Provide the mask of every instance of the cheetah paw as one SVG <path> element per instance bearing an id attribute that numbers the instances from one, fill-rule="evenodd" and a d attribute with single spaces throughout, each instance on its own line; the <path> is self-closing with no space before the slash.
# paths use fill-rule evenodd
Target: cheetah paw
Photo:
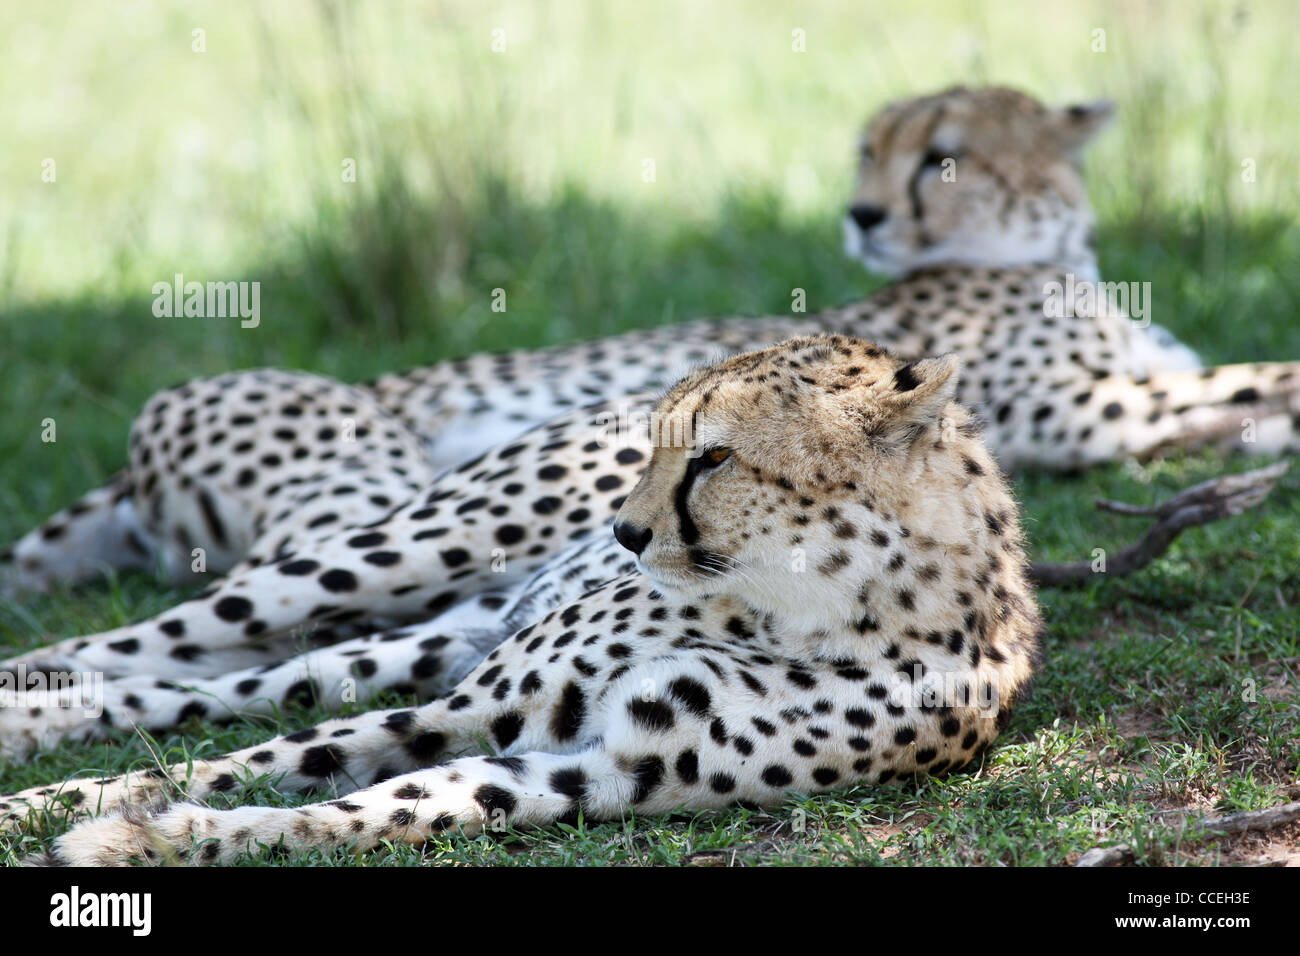
<path id="1" fill-rule="evenodd" d="M 141 809 L 127 807 L 111 815 L 82 822 L 57 839 L 51 852 L 34 855 L 23 861 L 24 865 L 41 866 L 91 866 L 95 867 L 126 866 L 142 863 L 157 865 L 173 855 L 154 825 L 152 813 Z"/>

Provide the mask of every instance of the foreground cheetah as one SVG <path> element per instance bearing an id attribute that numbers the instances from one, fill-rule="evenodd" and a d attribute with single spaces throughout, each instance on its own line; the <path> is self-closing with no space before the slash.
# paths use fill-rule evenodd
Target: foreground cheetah
<path id="1" fill-rule="evenodd" d="M 863 137 L 857 190 L 844 224 L 849 253 L 902 278 L 866 300 L 819 314 L 699 321 L 579 345 L 447 361 L 352 387 L 310 374 L 263 370 L 192 382 L 153 397 L 133 426 L 129 469 L 20 540 L 6 555 L 9 587 L 38 589 L 99 574 L 106 568 L 151 568 L 161 561 L 175 577 L 188 581 L 195 548 L 204 549 L 207 570 L 223 573 L 261 564 L 291 551 L 306 552 L 324 537 L 384 519 L 430 486 L 441 472 L 538 424 L 624 393 L 653 393 L 702 360 L 798 334 L 827 330 L 872 339 L 907 359 L 952 351 L 965 363 L 959 397 L 986 421 L 986 439 L 1002 466 L 1069 468 L 1207 443 L 1272 454 L 1295 446 L 1300 364 L 1259 363 L 1200 370 L 1194 354 L 1107 309 L 1088 308 L 1088 281 L 1097 279 L 1092 214 L 1078 167 L 1079 152 L 1111 115 L 1107 104 L 1050 109 L 1011 89 L 959 89 L 890 105 L 872 121 Z M 482 531 L 497 522 L 521 527 L 530 541 L 518 550 L 516 530 L 506 531 L 509 556 L 525 551 L 521 576 L 536 570 L 539 558 L 607 522 L 611 508 L 570 506 L 573 498 L 593 491 L 506 463 L 479 476 Z M 606 453 L 584 461 L 572 445 L 550 460 L 547 475 L 580 465 L 627 486 L 643 463 Z M 530 495 L 567 502 L 562 509 L 515 512 L 510 502 Z M 493 545 L 470 549 L 474 568 L 487 561 Z M 1255 422 L 1253 443 L 1241 441 L 1246 418 Z M 649 402 L 627 400 L 622 410 L 646 411 Z"/>
<path id="2" fill-rule="evenodd" d="M 658 419 L 683 423 L 694 444 L 655 446 L 646 472 L 617 511 L 616 536 L 635 553 L 637 569 L 600 585 L 513 634 L 445 697 L 425 706 L 331 721 L 213 761 L 108 780 L 81 780 L 0 800 L 13 826 L 29 808 L 97 813 L 126 805 L 127 811 L 80 824 L 56 841 L 53 860 L 85 866 L 137 860 L 226 863 L 259 844 L 367 850 L 384 839 L 417 843 L 437 831 L 615 818 L 631 809 L 649 814 L 724 806 L 740 799 L 770 805 L 791 788 L 810 793 L 859 781 L 879 784 L 903 775 L 948 773 L 978 758 L 1006 721 L 1038 658 L 1039 614 L 1025 575 L 1017 508 L 969 413 L 955 401 L 958 362 L 951 356 L 904 364 L 870 343 L 839 336 L 815 336 L 736 356 L 687 376 L 657 404 Z M 174 781 L 193 799 L 239 791 L 264 773 L 291 789 L 327 788 L 330 800 L 302 808 L 154 806 Z"/>

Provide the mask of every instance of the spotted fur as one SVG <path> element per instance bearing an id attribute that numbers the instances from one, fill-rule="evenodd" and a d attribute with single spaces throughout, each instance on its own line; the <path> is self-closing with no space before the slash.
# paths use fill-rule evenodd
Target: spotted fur
<path id="1" fill-rule="evenodd" d="M 686 377 L 657 404 L 657 421 L 690 423 L 689 431 L 661 429 L 646 472 L 617 511 L 617 538 L 634 543 L 636 569 L 590 589 L 514 632 L 444 696 L 425 706 L 329 721 L 213 761 L 112 779 L 80 780 L 0 799 L 11 827 L 32 811 L 110 814 L 81 823 L 56 841 L 54 860 L 83 866 L 148 860 L 228 863 L 258 845 L 369 850 L 384 840 L 421 842 L 434 832 L 604 819 L 724 806 L 739 800 L 772 805 L 789 791 L 816 792 L 855 783 L 882 784 L 919 773 L 943 774 L 980 759 L 1024 691 L 1038 655 L 1039 615 L 1026 577 L 1017 507 L 967 411 L 955 401 L 958 362 L 952 356 L 905 363 L 866 341 L 819 335 L 736 356 Z M 220 811 L 191 802 L 159 806 L 179 789 L 191 800 L 240 791 L 268 774 L 289 790 L 327 789 L 328 800 L 293 809 L 250 806 Z"/>

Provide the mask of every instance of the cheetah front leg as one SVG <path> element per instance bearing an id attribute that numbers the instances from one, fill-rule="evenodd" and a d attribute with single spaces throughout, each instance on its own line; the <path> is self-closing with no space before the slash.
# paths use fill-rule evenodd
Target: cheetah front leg
<path id="1" fill-rule="evenodd" d="M 60 689 L 56 700 L 42 701 L 40 706 L 6 706 L 0 695 L 0 755 L 13 759 L 62 739 L 102 739 L 126 727 L 141 727 L 155 732 L 173 729 L 192 716 L 215 720 L 260 714 L 275 716 L 280 706 L 297 703 L 312 704 L 338 712 L 346 703 L 362 702 L 387 689 L 429 701 L 449 691 L 507 637 L 553 609 L 575 599 L 605 581 L 633 570 L 633 558 L 609 535 L 563 551 L 515 592 L 485 595 L 458 605 L 434 621 L 372 634 L 250 668 L 237 669 L 212 678 L 161 680 L 151 675 L 132 675 L 84 688 L 79 685 Z"/>
<path id="2" fill-rule="evenodd" d="M 198 801 L 220 794 L 236 795 L 257 784 L 269 782 L 282 793 L 325 787 L 339 796 L 381 780 L 433 764 L 455 754 L 480 749 L 473 720 L 449 710 L 445 702 L 436 702 L 419 709 L 376 711 L 332 720 L 211 760 L 131 772 L 118 777 L 70 780 L 62 784 L 35 788 L 0 799 L 0 830 L 15 830 L 35 819 L 93 816 L 130 807 L 156 807 L 179 796 Z"/>
<path id="3" fill-rule="evenodd" d="M 19 826 L 32 812 L 59 815 L 68 812 L 97 814 L 121 805 L 148 806 L 175 793 L 174 780 L 191 799 L 217 792 L 239 792 L 250 779 L 264 774 L 281 781 L 276 785 L 290 790 L 329 784 L 342 793 L 436 762 L 456 753 L 556 747 L 574 748 L 587 744 L 583 721 L 591 712 L 588 702 L 613 670 L 627 669 L 622 654 L 631 647 L 617 643 L 614 654 L 593 653 L 583 646 L 572 647 L 566 622 L 578 606 L 568 603 L 565 615 L 555 610 L 535 626 L 524 627 L 477 665 L 449 696 L 413 710 L 372 713 L 331 721 L 216 760 L 98 780 L 74 780 L 55 787 L 37 788 L 0 801 L 0 815 L 7 815 L 9 827 Z M 644 655 L 667 649 L 661 641 L 645 640 L 637 650 Z M 544 655 L 542 634 L 557 634 L 558 646 Z M 607 588 L 601 591 L 606 601 L 613 600 Z"/>
<path id="4" fill-rule="evenodd" d="M 143 862 L 229 863 L 260 845 L 331 851 L 345 846 L 355 853 L 372 849 L 387 841 L 421 844 L 432 834 L 454 829 L 471 836 L 487 829 L 578 821 L 580 813 L 590 820 L 616 818 L 628 807 L 659 813 L 671 808 L 667 798 L 644 799 L 663 776 L 662 761 L 652 757 L 629 761 L 598 748 L 578 754 L 529 753 L 515 758 L 465 757 L 435 768 L 397 777 L 340 799 L 292 809 L 251 806 L 219 811 L 192 804 L 178 805 L 156 814 L 130 812 L 80 824 L 57 841 L 53 853 L 37 862 L 79 866 L 107 866 Z M 717 793 L 696 787 L 697 793 L 680 792 L 680 797 L 694 804 L 720 802 Z"/>
<path id="5" fill-rule="evenodd" d="M 365 620 L 379 627 L 427 619 L 482 591 L 520 583 L 563 549 L 605 527 L 642 470 L 650 448 L 645 428 L 621 428 L 619 415 L 649 405 L 645 397 L 588 407 L 539 428 L 442 476 L 426 491 L 379 522 L 312 542 L 305 552 L 280 555 L 275 561 L 229 576 L 194 599 L 149 620 L 93 636 L 68 639 L 0 663 L 0 672 L 21 665 L 75 673 L 91 672 L 113 677 L 143 674 L 172 680 L 209 677 L 258 662 L 254 657 L 232 665 L 229 655 L 237 648 L 300 629 Z"/>
<path id="6" fill-rule="evenodd" d="M 65 740 L 82 741 L 104 739 L 127 728 L 141 728 L 155 733 L 174 729 L 193 716 L 216 721 L 259 715 L 276 718 L 284 705 L 314 705 L 337 713 L 348 703 L 363 702 L 388 689 L 428 701 L 448 692 L 506 636 L 498 629 L 485 628 L 457 633 L 431 624 L 368 635 L 266 665 L 236 671 L 213 678 L 173 681 L 142 675 L 107 681 L 99 685 L 66 687 L 42 700 L 40 706 L 0 706 L 0 757 L 12 761 Z"/>

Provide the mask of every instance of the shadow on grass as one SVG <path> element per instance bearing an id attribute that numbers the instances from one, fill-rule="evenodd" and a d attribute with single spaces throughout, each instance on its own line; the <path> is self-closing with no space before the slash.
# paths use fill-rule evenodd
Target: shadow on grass
<path id="1" fill-rule="evenodd" d="M 841 253 L 837 209 L 794 214 L 773 193 L 737 191 L 724 199 L 710 217 L 685 218 L 642 203 L 614 203 L 569 187 L 543 201 L 527 198 L 508 175 L 484 174 L 442 202 L 421 199 L 394 173 L 340 201 L 321 202 L 315 222 L 296 228 L 281 260 L 251 265 L 242 276 L 195 276 L 180 256 L 157 279 L 242 279 L 261 282 L 261 325 L 244 330 L 235 318 L 157 318 L 150 293 L 118 302 L 87 299 L 12 305 L 0 313 L 15 361 L 6 364 L 6 409 L 0 448 L 14 475 L 44 476 L 48 497 L 25 480 L 21 505 L 15 487 L 0 489 L 0 498 L 26 516 L 51 510 L 119 465 L 130 419 L 151 392 L 192 376 L 264 364 L 303 368 L 350 380 L 474 351 L 541 345 L 703 316 L 789 312 L 794 289 L 805 289 L 809 311 L 857 299 L 882 284 Z M 1300 279 L 1290 267 L 1300 253 L 1300 233 L 1280 214 L 1235 221 L 1209 220 L 1191 210 L 1102 228 L 1103 272 L 1108 278 L 1152 281 L 1154 318 L 1216 361 L 1300 357 Z M 50 456 L 39 435 L 45 419 L 58 422 L 60 455 Z M 492 309 L 503 295 L 505 312 Z"/>

